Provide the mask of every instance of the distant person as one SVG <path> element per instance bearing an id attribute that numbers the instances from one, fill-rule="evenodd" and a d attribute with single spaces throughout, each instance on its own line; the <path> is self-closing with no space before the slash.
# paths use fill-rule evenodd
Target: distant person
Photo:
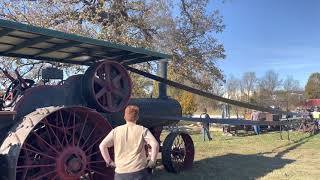
<path id="1" fill-rule="evenodd" d="M 139 107 L 131 105 L 125 109 L 125 113 L 124 117 L 126 124 L 115 128 L 111 131 L 101 143 L 99 147 L 102 155 L 108 166 L 115 167 L 115 180 L 151 180 L 151 173 L 149 173 L 148 168 L 154 168 L 156 164 L 156 160 L 158 153 L 159 149 L 159 145 L 157 141 L 150 131 L 146 128 L 142 126 L 135 124 L 139 118 Z M 145 146 L 146 144 L 150 145 L 151 149 L 150 161 L 147 160 Z M 115 162 L 111 159 L 108 150 L 109 147 L 114 147 L 114 156 Z"/>
<path id="2" fill-rule="evenodd" d="M 229 108 L 229 104 L 222 103 L 220 107 L 221 107 L 222 113 L 222 119 L 230 118 Z M 229 135 L 230 133 L 230 126 L 228 125 L 223 125 L 223 131 L 225 135 Z"/>
<path id="3" fill-rule="evenodd" d="M 230 118 L 230 105 L 228 104 L 223 104 L 221 105 L 222 113 L 222 119 L 229 118 Z"/>
<path id="4" fill-rule="evenodd" d="M 306 120 L 314 118 L 312 117 L 312 113 L 306 109 L 302 110 L 302 111 L 301 115 L 302 113 L 302 118 Z"/>
<path id="5" fill-rule="evenodd" d="M 255 110 L 253 110 L 253 112 L 251 114 L 251 120 L 254 121 L 259 121 L 260 112 Z M 257 135 L 259 135 L 261 130 L 260 127 L 260 125 L 253 125 L 254 130 Z"/>
<path id="6" fill-rule="evenodd" d="M 201 124 L 202 128 L 203 141 L 205 141 L 207 135 L 208 140 L 211 141 L 212 139 L 212 137 L 211 137 L 209 129 L 210 125 L 209 120 L 210 116 L 207 114 L 207 110 L 208 109 L 204 108 L 202 114 L 201 113 L 200 118 L 204 119 L 203 120 Z"/>

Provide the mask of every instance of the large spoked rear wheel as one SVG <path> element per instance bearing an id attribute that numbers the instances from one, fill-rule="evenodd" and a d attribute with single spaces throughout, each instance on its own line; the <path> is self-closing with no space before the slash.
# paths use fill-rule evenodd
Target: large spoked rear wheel
<path id="1" fill-rule="evenodd" d="M 184 170 L 192 168 L 193 163 L 194 159 L 194 145 L 191 137 L 187 133 L 179 132 L 173 132 L 175 133 L 170 133 L 165 139 L 163 143 L 162 150 L 162 162 L 165 168 L 168 172 L 177 173 Z"/>
<path id="2" fill-rule="evenodd" d="M 102 179 L 109 180 L 113 179 L 113 169 L 107 168 L 99 150 L 99 144 L 103 139 L 112 129 L 107 120 L 98 113 L 90 109 L 82 107 L 72 107 L 68 108 L 62 108 L 53 110 L 47 109 L 43 111 L 32 113 L 25 117 L 23 121 L 11 132 L 13 132 L 4 142 L 0 148 L 6 150 L 9 166 L 9 177 L 13 179 L 22 180 L 26 179 L 39 180 L 43 179 L 58 180 L 77 180 L 81 179 L 92 180 L 98 180 Z"/>

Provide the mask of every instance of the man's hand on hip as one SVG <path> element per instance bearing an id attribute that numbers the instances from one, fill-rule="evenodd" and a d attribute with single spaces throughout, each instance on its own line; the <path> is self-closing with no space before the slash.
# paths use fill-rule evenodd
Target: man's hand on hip
<path id="1" fill-rule="evenodd" d="M 106 166 L 110 168 L 115 168 L 116 166 L 114 162 L 112 161 L 108 162 L 107 161 Z"/>
<path id="2" fill-rule="evenodd" d="M 151 168 L 151 169 L 155 168 L 156 164 L 156 162 L 155 161 L 149 160 L 147 166 L 147 168 Z"/>

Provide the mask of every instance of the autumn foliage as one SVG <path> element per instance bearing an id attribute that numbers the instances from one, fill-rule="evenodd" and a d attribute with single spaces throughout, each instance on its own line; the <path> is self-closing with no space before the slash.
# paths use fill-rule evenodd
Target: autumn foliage
<path id="1" fill-rule="evenodd" d="M 197 111 L 197 104 L 195 100 L 195 95 L 185 91 L 181 93 L 180 96 L 176 97 L 176 99 L 180 102 L 182 109 L 182 114 L 185 115 L 191 115 L 195 112 Z"/>
<path id="2" fill-rule="evenodd" d="M 307 99 L 316 99 L 320 98 L 320 73 L 315 73 L 311 74 L 309 78 L 306 86 L 305 87 L 305 95 Z"/>

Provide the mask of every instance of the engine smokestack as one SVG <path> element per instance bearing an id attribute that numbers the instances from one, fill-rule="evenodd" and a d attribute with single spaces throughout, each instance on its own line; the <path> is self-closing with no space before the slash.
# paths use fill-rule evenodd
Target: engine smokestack
<path id="1" fill-rule="evenodd" d="M 164 60 L 159 62 L 159 76 L 163 78 L 167 79 L 167 71 L 168 61 Z M 159 82 L 159 98 L 164 99 L 168 98 L 167 93 L 167 85 L 163 83 Z"/>

